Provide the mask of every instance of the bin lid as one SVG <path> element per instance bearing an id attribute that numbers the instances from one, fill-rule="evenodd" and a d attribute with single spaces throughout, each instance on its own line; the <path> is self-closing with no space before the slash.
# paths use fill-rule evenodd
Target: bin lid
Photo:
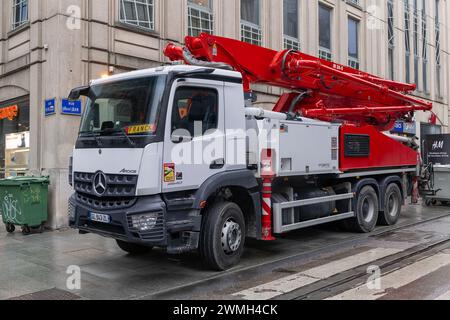
<path id="1" fill-rule="evenodd" d="M 437 172 L 450 172 L 450 165 L 434 165 L 434 171 Z"/>
<path id="2" fill-rule="evenodd" d="M 13 177 L 5 179 L 0 180 L 0 186 L 20 186 L 30 184 L 49 184 L 50 180 L 48 176 L 37 177 L 31 176 L 25 176 L 21 177 Z"/>

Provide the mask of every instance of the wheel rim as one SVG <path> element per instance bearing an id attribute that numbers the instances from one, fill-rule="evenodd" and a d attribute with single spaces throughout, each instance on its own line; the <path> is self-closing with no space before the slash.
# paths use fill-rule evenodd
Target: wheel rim
<path id="1" fill-rule="evenodd" d="M 393 192 L 388 198 L 388 214 L 392 217 L 396 217 L 399 206 L 399 201 L 395 194 Z"/>
<path id="2" fill-rule="evenodd" d="M 238 251 L 242 242 L 242 231 L 240 225 L 232 219 L 228 219 L 223 226 L 222 231 L 222 236 L 221 240 L 223 249 L 226 254 L 232 254 Z"/>
<path id="3" fill-rule="evenodd" d="M 365 197 L 362 204 L 362 210 L 363 218 L 365 222 L 369 223 L 373 220 L 375 213 L 375 207 L 374 200 L 370 197 Z"/>

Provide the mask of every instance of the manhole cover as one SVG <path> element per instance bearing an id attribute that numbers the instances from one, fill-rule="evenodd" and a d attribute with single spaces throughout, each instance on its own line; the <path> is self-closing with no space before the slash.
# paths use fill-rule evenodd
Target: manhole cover
<path id="1" fill-rule="evenodd" d="M 9 299 L 12 300 L 61 300 L 65 301 L 70 300 L 77 300 L 81 299 L 81 297 L 70 292 L 54 288 L 55 289 L 51 289 L 37 292 Z"/>

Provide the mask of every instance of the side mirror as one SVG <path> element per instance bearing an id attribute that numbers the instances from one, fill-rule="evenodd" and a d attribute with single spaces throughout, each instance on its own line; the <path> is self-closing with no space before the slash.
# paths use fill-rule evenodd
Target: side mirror
<path id="1" fill-rule="evenodd" d="M 79 96 L 87 96 L 89 92 L 90 88 L 90 86 L 83 86 L 79 87 L 72 89 L 68 97 L 69 100 L 77 100 L 81 97 Z"/>

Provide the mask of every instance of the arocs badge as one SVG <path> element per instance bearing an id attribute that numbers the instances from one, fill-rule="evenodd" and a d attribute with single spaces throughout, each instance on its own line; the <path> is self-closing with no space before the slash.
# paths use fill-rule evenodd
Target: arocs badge
<path id="1" fill-rule="evenodd" d="M 175 171 L 175 164 L 164 164 L 164 182 L 168 183 L 175 182 L 176 178 Z"/>

